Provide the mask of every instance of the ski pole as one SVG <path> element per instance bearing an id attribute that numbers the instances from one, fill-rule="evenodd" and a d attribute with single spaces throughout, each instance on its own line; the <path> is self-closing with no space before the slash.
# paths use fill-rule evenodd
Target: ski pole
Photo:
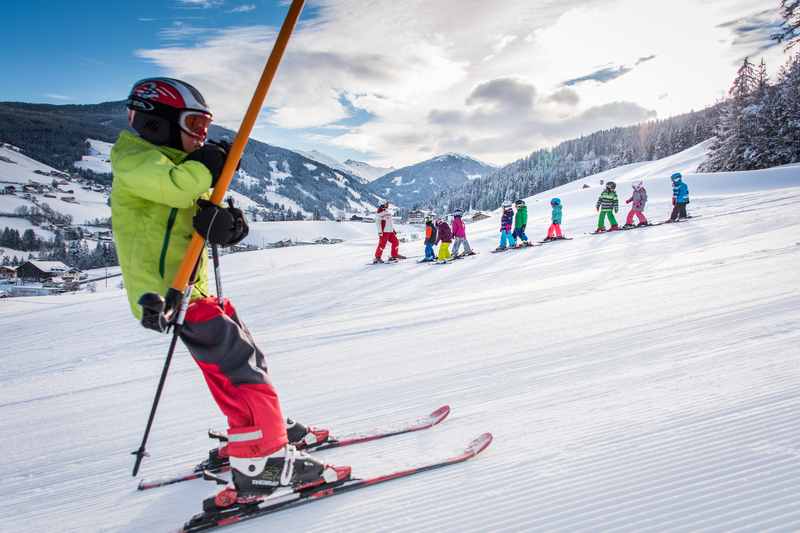
<path id="1" fill-rule="evenodd" d="M 293 0 L 275 42 L 255 91 L 227 157 L 225 164 L 209 201 L 217 205 L 221 204 L 240 160 L 280 63 L 304 4 L 304 0 Z M 191 296 L 195 269 L 205 245 L 205 240 L 195 231 L 171 287 L 167 290 L 166 301 L 159 295 L 154 296 L 161 299 L 164 318 L 175 326 L 172 338 L 141 445 L 138 450 L 131 452 L 136 458 L 132 476 L 137 475 L 141 462 L 147 454 L 145 447 L 154 418 L 174 350 Z M 167 308 L 173 302 L 180 302 L 177 318 L 173 319 L 175 308 Z"/>
<path id="2" fill-rule="evenodd" d="M 187 285 L 186 291 L 182 300 L 179 311 L 174 324 L 173 334 L 152 405 L 140 448 L 132 453 L 136 458 L 132 474 L 133 478 L 137 475 L 142 461 L 144 457 L 149 455 L 145 448 L 160 399 L 179 335 L 184 321 L 194 284 Z M 161 302 L 162 308 L 164 303 L 162 298 Z"/>
<path id="3" fill-rule="evenodd" d="M 213 262 L 215 279 L 217 300 L 217 301 L 221 308 L 223 305 L 223 294 L 221 274 L 219 259 L 219 253 L 217 244 L 212 244 L 212 258 Z"/>

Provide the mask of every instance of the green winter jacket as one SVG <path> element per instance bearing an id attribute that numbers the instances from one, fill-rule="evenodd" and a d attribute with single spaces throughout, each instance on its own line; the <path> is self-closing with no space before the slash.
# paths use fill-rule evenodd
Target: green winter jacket
<path id="1" fill-rule="evenodd" d="M 618 194 L 614 191 L 610 191 L 606 189 L 600 195 L 596 203 L 596 207 L 602 210 L 609 210 L 618 211 L 619 204 L 618 199 Z"/>
<path id="2" fill-rule="evenodd" d="M 192 220 L 196 210 L 196 201 L 200 198 L 208 198 L 211 185 L 211 173 L 203 164 L 196 161 L 183 161 L 187 154 L 179 150 L 163 146 L 156 146 L 127 131 L 123 131 L 111 151 L 113 178 L 111 200 L 113 233 L 126 291 L 133 314 L 140 320 L 142 311 L 137 302 L 142 294 L 152 292 L 165 295 L 172 282 L 190 242 L 193 230 Z M 203 250 L 192 297 L 196 298 L 207 294 L 207 252 Z"/>
<path id="3" fill-rule="evenodd" d="M 521 206 L 517 208 L 515 216 L 515 229 L 521 228 L 527 224 L 527 206 Z"/>

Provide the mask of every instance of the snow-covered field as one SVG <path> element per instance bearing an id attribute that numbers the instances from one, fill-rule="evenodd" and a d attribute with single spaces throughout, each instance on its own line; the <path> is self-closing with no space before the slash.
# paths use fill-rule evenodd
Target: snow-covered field
<path id="1" fill-rule="evenodd" d="M 468 226 L 472 243 L 482 254 L 447 265 L 367 265 L 374 246 L 373 234 L 334 246 L 297 247 L 223 256 L 224 287 L 267 354 L 286 414 L 346 433 L 450 403 L 451 418 L 431 431 L 324 453 L 329 462 L 354 465 L 354 474 L 369 474 L 421 462 L 461 448 L 469 438 L 488 430 L 496 437 L 491 447 L 473 462 L 375 487 L 230 528 L 230 532 L 451 531 L 800 531 L 800 350 L 800 166 L 736 174 L 692 175 L 703 146 L 664 161 L 629 166 L 601 176 L 617 180 L 623 202 L 634 178 L 646 175 L 651 219 L 661 220 L 669 213 L 669 174 L 676 169 L 686 170 L 695 219 L 685 223 L 597 236 L 584 235 L 594 228 L 597 175 L 530 199 L 529 236 L 542 237 L 549 222 L 549 199 L 557 194 L 564 202 L 564 230 L 576 239 L 521 251 L 495 255 L 498 217 Z M 0 415 L 4 447 L 0 470 L 0 522 L 10 531 L 166 531 L 180 526 L 217 487 L 200 480 L 137 493 L 130 452 L 138 447 L 169 339 L 138 327 L 119 289 L 97 293 L 7 300 L 0 302 Z M 225 427 L 187 350 L 178 348 L 141 472 L 147 478 L 168 474 L 203 457 L 210 446 L 205 428 Z M 419 242 L 401 246 L 406 256 L 423 252 Z"/>
<path id="2" fill-rule="evenodd" d="M 326 237 L 330 239 L 355 240 L 367 240 L 368 244 L 375 245 L 372 241 L 377 238 L 377 231 L 375 222 L 359 222 L 311 221 L 302 221 L 298 222 L 249 222 L 250 232 L 244 243 L 261 246 L 286 239 L 308 242 L 321 237 Z M 399 235 L 409 239 L 416 238 L 422 238 L 424 231 L 422 226 L 395 224 L 395 228 Z"/>
<path id="3" fill-rule="evenodd" d="M 112 170 L 110 160 L 110 155 L 113 144 L 106 142 L 93 139 L 86 139 L 90 146 L 87 155 L 82 156 L 80 161 L 75 162 L 74 167 L 89 170 L 97 174 L 111 174 Z"/>
<path id="4" fill-rule="evenodd" d="M 52 208 L 59 213 L 72 216 L 74 224 L 82 224 L 97 218 L 106 218 L 110 216 L 110 209 L 107 203 L 107 197 L 105 193 L 82 189 L 79 183 L 71 182 L 60 187 L 65 190 L 73 190 L 72 193 L 53 192 L 56 198 L 49 198 L 37 194 L 37 198 L 40 203 L 46 203 Z M 31 181 L 50 185 L 54 177 L 36 173 L 37 170 L 45 173 L 56 170 L 21 153 L 0 145 L 0 187 L 10 183 L 19 184 L 25 184 Z M 22 198 L 22 192 L 15 195 L 0 195 L 0 213 L 11 213 L 20 206 L 35 207 L 35 203 Z M 47 233 L 36 227 L 30 225 L 40 237 L 46 237 Z M 63 202 L 62 197 L 74 197 L 77 203 Z"/>

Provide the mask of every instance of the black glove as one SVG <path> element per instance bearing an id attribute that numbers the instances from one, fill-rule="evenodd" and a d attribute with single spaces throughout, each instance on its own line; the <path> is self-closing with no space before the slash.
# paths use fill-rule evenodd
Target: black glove
<path id="1" fill-rule="evenodd" d="M 196 231 L 209 243 L 224 246 L 229 246 L 239 243 L 249 234 L 249 228 L 242 211 L 234 206 L 233 199 L 229 198 L 227 208 L 220 207 L 207 200 L 201 199 L 197 202 L 200 209 L 194 217 L 193 224 Z"/>
<path id="2" fill-rule="evenodd" d="M 232 148 L 232 144 L 228 141 L 224 139 L 216 140 L 207 141 L 208 144 L 212 144 L 217 146 L 224 150 L 226 154 L 226 159 Z M 241 157 L 237 164 L 236 171 L 239 171 L 241 167 Z"/>
<path id="3" fill-rule="evenodd" d="M 142 309 L 142 316 L 141 323 L 143 327 L 162 333 L 168 332 L 180 305 L 181 297 L 181 293 L 172 289 L 168 292 L 166 300 L 160 295 L 156 293 L 146 293 L 141 296 L 138 302 Z"/>
<path id="4" fill-rule="evenodd" d="M 196 161 L 202 163 L 210 171 L 212 178 L 212 188 L 216 185 L 225 163 L 228 151 L 222 146 L 216 143 L 208 142 L 188 155 L 185 161 Z"/>

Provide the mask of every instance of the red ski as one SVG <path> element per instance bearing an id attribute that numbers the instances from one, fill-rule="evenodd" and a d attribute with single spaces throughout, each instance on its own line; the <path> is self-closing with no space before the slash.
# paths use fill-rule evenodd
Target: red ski
<path id="1" fill-rule="evenodd" d="M 320 500 L 329 497 L 349 492 L 392 480 L 406 477 L 464 462 L 476 456 L 488 447 L 492 441 L 492 434 L 484 433 L 475 439 L 459 454 L 412 468 L 361 479 L 352 479 L 316 486 L 311 488 L 285 492 L 273 495 L 257 503 L 237 504 L 225 509 L 199 513 L 186 522 L 180 532 L 189 533 L 208 530 L 245 521 Z"/>
<path id="2" fill-rule="evenodd" d="M 395 426 L 363 433 L 354 434 L 338 438 L 332 436 L 327 440 L 313 446 L 309 446 L 303 449 L 318 451 L 359 444 L 403 434 L 429 429 L 443 421 L 450 413 L 449 405 L 444 405 L 427 415 L 411 422 L 401 423 Z M 138 490 L 146 490 L 191 480 L 203 478 L 205 472 L 215 474 L 229 471 L 229 466 L 227 461 L 211 467 L 207 461 L 203 461 L 185 473 L 169 477 L 149 480 L 142 479 L 138 486 Z"/>

